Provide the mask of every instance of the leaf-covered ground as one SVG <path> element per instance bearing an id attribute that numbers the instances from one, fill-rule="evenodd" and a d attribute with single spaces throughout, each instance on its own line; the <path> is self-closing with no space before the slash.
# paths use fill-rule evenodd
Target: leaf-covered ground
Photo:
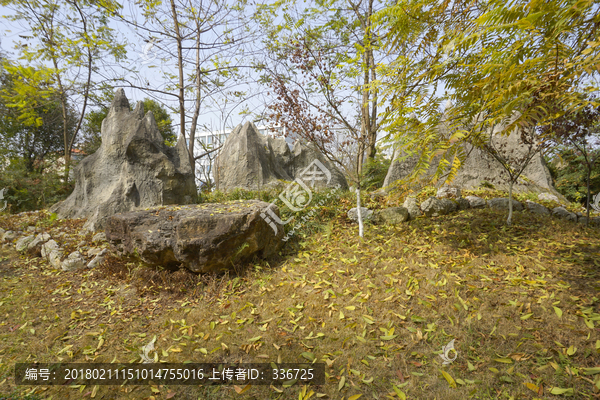
<path id="1" fill-rule="evenodd" d="M 329 398 L 334 399 L 495 399 L 600 398 L 600 230 L 548 217 L 516 212 L 513 228 L 504 226 L 505 214 L 487 209 L 463 211 L 451 216 L 418 220 L 396 226 L 368 226 L 364 242 L 356 237 L 357 228 L 341 216 L 327 222 L 322 231 L 286 248 L 279 259 L 257 262 L 235 276 L 199 277 L 185 272 L 153 271 L 132 262 L 111 257 L 97 270 L 72 272 L 53 271 L 44 260 L 16 255 L 13 250 L 2 248 L 0 273 L 0 398 L 61 399 L 218 399 L 222 398 L 285 399 Z M 199 386 L 150 386 L 37 387 L 15 386 L 12 374 L 13 363 L 29 361 L 52 362 L 140 362 L 140 349 L 155 337 L 158 361 L 303 362 L 326 362 L 326 385 L 318 386 L 269 387 Z M 46 228 L 53 234 L 63 230 L 75 236 L 81 222 L 53 221 Z M 454 338 L 457 357 L 453 363 L 442 366 L 441 349 Z M 7 228 L 34 222 L 3 217 L 0 226 Z"/>

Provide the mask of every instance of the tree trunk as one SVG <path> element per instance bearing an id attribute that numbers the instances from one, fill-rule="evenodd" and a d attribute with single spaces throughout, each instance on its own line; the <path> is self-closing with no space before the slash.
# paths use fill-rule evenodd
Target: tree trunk
<path id="1" fill-rule="evenodd" d="M 170 0 L 173 21 L 177 44 L 177 59 L 179 75 L 179 92 L 178 97 L 180 117 L 180 131 L 185 139 L 185 96 L 183 63 L 182 44 L 183 39 L 182 39 L 179 27 L 176 8 L 174 0 Z M 193 144 L 192 140 L 188 140 L 188 153 L 190 164 L 192 167 L 193 174 L 195 171 L 193 167 L 195 164 L 193 156 L 194 152 Z"/>
<path id="2" fill-rule="evenodd" d="M 512 179 L 509 183 L 509 202 L 508 206 L 509 208 L 509 212 L 507 220 L 507 225 L 510 226 L 512 225 L 513 206 L 512 199 L 512 195 L 513 183 Z"/>
<path id="3" fill-rule="evenodd" d="M 586 212 L 586 218 L 587 216 L 586 223 L 586 227 L 589 226 L 590 210 L 590 200 L 591 202 L 590 195 L 590 184 L 591 166 L 588 165 L 587 174 L 587 183 L 586 181 L 587 187 L 587 191 Z"/>
<path id="4" fill-rule="evenodd" d="M 360 186 L 356 188 L 357 200 L 357 213 L 359 228 L 359 237 L 362 238 L 364 237 L 364 229 L 362 215 L 361 207 L 360 190 Z"/>

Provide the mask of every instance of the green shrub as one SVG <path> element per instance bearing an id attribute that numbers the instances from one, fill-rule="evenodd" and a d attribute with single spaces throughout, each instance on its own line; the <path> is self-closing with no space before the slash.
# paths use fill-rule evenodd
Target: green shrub
<path id="1" fill-rule="evenodd" d="M 75 184 L 71 182 L 66 184 L 63 181 L 63 175 L 55 172 L 50 172 L 42 174 L 35 172 L 28 172 L 22 162 L 18 160 L 13 160 L 10 165 L 0 172 L 0 190 L 5 189 L 2 202 L 6 201 L 7 206 L 6 211 L 10 213 L 16 213 L 27 211 L 37 210 L 46 208 L 57 202 L 65 199 L 72 191 Z"/>
<path id="2" fill-rule="evenodd" d="M 563 150 L 560 155 L 549 161 L 547 164 L 553 178 L 556 189 L 570 201 L 585 204 L 587 195 L 587 170 L 582 156 L 578 156 L 570 150 Z M 600 192 L 600 160 L 595 165 L 590 177 L 590 191 L 591 197 Z"/>
<path id="3" fill-rule="evenodd" d="M 385 154 L 377 153 L 374 160 L 367 161 L 364 166 L 363 177 L 361 181 L 361 187 L 366 191 L 372 191 L 382 187 L 389 168 L 391 163 L 391 159 L 384 156 Z"/>

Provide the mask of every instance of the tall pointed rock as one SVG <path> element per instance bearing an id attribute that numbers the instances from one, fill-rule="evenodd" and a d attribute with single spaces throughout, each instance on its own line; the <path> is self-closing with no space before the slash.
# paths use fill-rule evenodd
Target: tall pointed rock
<path id="1" fill-rule="evenodd" d="M 197 192 L 187 152 L 183 158 L 179 143 L 175 148 L 165 146 L 152 113 L 144 114 L 142 102 L 138 102 L 135 108 L 132 112 L 123 89 L 117 89 L 108 114 L 101 126 L 102 143 L 99 149 L 93 154 L 83 159 L 75 169 L 75 187 L 73 192 L 67 199 L 52 206 L 50 210 L 57 213 L 60 218 L 87 218 L 85 229 L 94 231 L 102 228 L 107 217 L 118 213 L 160 205 L 175 204 L 185 204 L 193 202 Z"/>

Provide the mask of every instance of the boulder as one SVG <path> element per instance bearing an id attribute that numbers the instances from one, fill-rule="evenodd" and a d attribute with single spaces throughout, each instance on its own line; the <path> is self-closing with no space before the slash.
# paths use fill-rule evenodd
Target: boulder
<path id="1" fill-rule="evenodd" d="M 237 126 L 228 137 L 216 161 L 216 181 L 218 189 L 226 191 L 237 189 L 256 190 L 277 186 L 284 182 L 296 181 L 301 186 L 299 190 L 305 190 L 324 188 L 338 188 L 347 190 L 348 186 L 344 174 L 326 158 L 322 153 L 312 146 L 297 141 L 292 152 L 283 138 L 275 138 L 260 134 L 254 123 L 248 122 L 243 125 Z"/>
<path id="2" fill-rule="evenodd" d="M 41 246 L 40 252 L 42 257 L 47 258 L 50 254 L 53 251 L 58 249 L 59 247 L 56 241 L 54 240 L 49 240 Z"/>
<path id="3" fill-rule="evenodd" d="M 547 201 L 552 201 L 558 203 L 560 203 L 560 201 L 558 197 L 552 194 L 548 193 L 541 193 L 539 194 L 538 195 L 538 200 Z"/>
<path id="4" fill-rule="evenodd" d="M 577 215 L 571 212 L 570 212 L 563 207 L 558 206 L 553 209 L 552 210 L 552 215 L 556 216 L 557 217 L 575 222 L 577 222 Z"/>
<path id="5" fill-rule="evenodd" d="M 539 214 L 546 215 L 550 215 L 550 211 L 544 206 L 540 204 L 527 200 L 525 204 L 528 210 L 534 213 Z"/>
<path id="6" fill-rule="evenodd" d="M 413 220 L 419 216 L 421 215 L 421 210 L 418 205 L 417 200 L 415 197 L 410 196 L 405 199 L 405 200 L 402 206 L 408 210 L 409 218 L 409 220 Z"/>
<path id="7" fill-rule="evenodd" d="M 106 236 L 104 232 L 100 232 L 96 234 L 92 237 L 92 242 L 94 242 L 94 243 L 106 241 Z"/>
<path id="8" fill-rule="evenodd" d="M 254 256 L 267 257 L 276 253 L 282 243 L 283 230 L 277 207 L 257 200 L 221 203 L 151 208 L 147 210 L 135 211 L 115 215 L 107 219 L 105 234 L 110 244 L 120 255 L 137 255 L 147 264 L 175 268 L 182 264 L 193 272 L 213 272 L 227 270 L 233 267 L 234 262 L 248 260 Z"/>
<path id="9" fill-rule="evenodd" d="M 1 239 L 2 242 L 12 242 L 17 236 L 17 235 L 14 231 L 10 231 L 10 230 L 4 233 Z"/>
<path id="10" fill-rule="evenodd" d="M 317 149 L 312 145 L 307 144 L 301 141 L 296 141 L 293 150 L 293 163 L 292 174 L 295 179 L 300 179 L 309 187 L 318 189 L 325 188 L 338 188 L 342 190 L 348 190 L 348 186 L 347 181 L 343 173 L 334 165 Z M 319 163 L 314 162 L 319 160 Z"/>
<path id="11" fill-rule="evenodd" d="M 464 189 L 472 189 L 479 188 L 483 182 L 492 182 L 497 189 L 508 190 L 508 186 L 506 172 L 496 160 L 484 151 L 465 142 L 463 150 L 467 157 L 451 183 L 453 187 Z M 553 186 L 552 179 L 543 158 L 540 154 L 536 154 L 525 169 L 517 184 L 512 188 L 516 192 L 550 192 L 560 197 L 560 195 Z M 393 158 L 384 182 L 384 189 L 389 190 L 395 181 L 404 179 L 410 176 L 415 168 L 419 158 L 418 154 L 409 156 L 399 145 L 394 151 Z M 509 135 L 500 134 L 502 127 L 498 127 L 491 137 L 491 141 L 496 148 L 500 148 L 504 153 L 519 157 L 527 151 L 525 146 L 520 143 L 520 136 L 518 132 L 514 132 Z M 428 178 L 434 174 L 441 160 L 441 156 L 435 156 L 424 175 Z M 445 136 L 449 135 L 447 125 L 443 122 L 437 127 L 441 134 Z M 451 166 L 454 160 L 448 160 Z"/>
<path id="12" fill-rule="evenodd" d="M 449 198 L 456 199 L 461 198 L 461 191 L 458 187 L 443 186 L 438 189 L 436 196 L 438 198 Z"/>
<path id="13" fill-rule="evenodd" d="M 64 252 L 60 249 L 54 249 L 56 250 L 52 250 L 48 256 L 48 260 L 51 265 L 52 266 L 57 269 L 61 267 L 61 260 L 64 254 Z"/>
<path id="14" fill-rule="evenodd" d="M 254 123 L 247 122 L 243 125 L 238 125 L 228 136 L 217 158 L 216 165 L 216 181 L 219 190 L 232 190 L 237 188 L 247 190 L 260 190 L 275 184 L 280 180 L 289 181 L 293 180 L 290 169 L 292 161 L 292 157 L 289 147 L 283 138 L 268 138 L 260 134 Z"/>
<path id="15" fill-rule="evenodd" d="M 38 234 L 33 241 L 28 244 L 27 248 L 27 252 L 32 255 L 38 256 L 41 255 L 41 249 L 43 244 L 49 240 L 50 240 L 51 236 L 50 235 L 46 233 L 41 233 L 43 234 Z"/>
<path id="16" fill-rule="evenodd" d="M 470 208 L 484 208 L 487 206 L 487 202 L 483 199 L 479 197 L 475 196 L 467 196 L 465 199 L 468 201 Z"/>
<path id="17" fill-rule="evenodd" d="M 86 266 L 86 262 L 82 254 L 78 251 L 74 251 L 64 260 L 61 262 L 60 266 L 63 271 L 72 271 L 81 269 Z"/>
<path id="18" fill-rule="evenodd" d="M 160 134 L 152 112 L 144 113 L 142 102 L 137 103 L 135 110 L 130 111 L 129 103 L 122 89 L 118 89 L 107 116 L 101 124 L 102 144 L 95 153 L 83 159 L 74 169 L 75 187 L 72 193 L 67 199 L 52 206 L 50 211 L 57 213 L 59 218 L 86 218 L 85 230 L 94 231 L 103 227 L 106 218 L 117 213 L 160 205 L 190 203 L 196 198 L 196 187 L 184 138 L 180 137 L 175 147 L 166 146 Z"/>
<path id="19" fill-rule="evenodd" d="M 439 199 L 434 197 L 430 197 L 421 204 L 421 209 L 426 216 L 430 217 L 435 216 L 446 215 L 452 212 L 457 210 L 458 207 L 456 203 L 448 199 Z"/>
<path id="20" fill-rule="evenodd" d="M 90 269 L 95 268 L 104 261 L 105 256 L 108 251 L 108 249 L 104 249 L 97 254 L 96 254 L 94 258 L 87 264 L 87 268 Z"/>
<path id="21" fill-rule="evenodd" d="M 470 208 L 470 202 L 464 198 L 461 197 L 456 200 L 458 207 L 459 210 L 466 210 Z"/>
<path id="22" fill-rule="evenodd" d="M 588 218 L 585 216 L 578 216 L 577 219 L 577 223 L 583 224 L 584 225 L 588 222 Z"/>
<path id="23" fill-rule="evenodd" d="M 372 219 L 373 215 L 373 211 L 368 209 L 369 208 L 361 207 L 361 216 L 364 222 Z M 357 207 L 355 207 L 350 209 L 347 213 L 347 217 L 353 222 L 357 223 L 358 222 L 358 218 Z"/>
<path id="24" fill-rule="evenodd" d="M 15 248 L 17 252 L 23 252 L 27 250 L 29 244 L 35 240 L 35 235 L 28 235 L 30 236 L 25 236 L 18 239 L 15 245 Z"/>
<path id="25" fill-rule="evenodd" d="M 509 206 L 509 199 L 507 198 L 495 198 L 487 201 L 488 205 L 488 206 L 493 209 L 502 210 L 508 210 Z M 519 202 L 513 199 L 512 201 L 513 211 L 522 211 L 523 209 L 523 205 Z"/>
<path id="26" fill-rule="evenodd" d="M 396 224 L 404 222 L 409 219 L 409 213 L 407 209 L 403 207 L 393 207 L 374 211 L 372 219 L 375 224 Z"/>

